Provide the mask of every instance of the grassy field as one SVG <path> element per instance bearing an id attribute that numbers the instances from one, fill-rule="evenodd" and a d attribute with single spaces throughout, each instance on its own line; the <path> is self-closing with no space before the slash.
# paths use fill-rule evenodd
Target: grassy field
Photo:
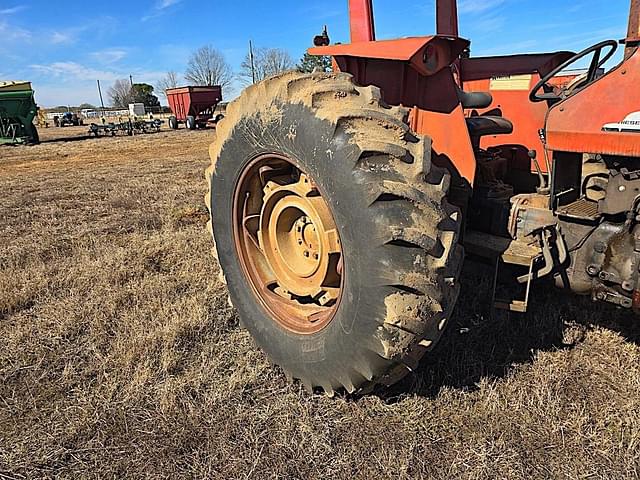
<path id="1" fill-rule="evenodd" d="M 543 287 L 535 292 L 530 314 L 490 319 L 486 305 L 490 273 L 480 267 L 467 267 L 459 309 L 442 343 L 420 368 L 397 386 L 363 398 L 310 396 L 298 385 L 289 385 L 278 367 L 272 367 L 242 329 L 218 279 L 205 224 L 203 173 L 213 132 L 165 132 L 146 136 L 60 141 L 57 135 L 81 135 L 86 128 L 42 131 L 43 145 L 0 150 L 0 479 L 21 478 L 380 478 L 534 478 L 599 479 L 640 477 L 640 322 L 630 315 Z"/>

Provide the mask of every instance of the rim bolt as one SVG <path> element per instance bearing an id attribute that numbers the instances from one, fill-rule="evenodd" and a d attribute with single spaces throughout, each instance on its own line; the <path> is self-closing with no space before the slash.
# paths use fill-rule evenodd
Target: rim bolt
<path id="1" fill-rule="evenodd" d="M 308 251 L 305 250 L 304 255 L 305 257 L 309 257 L 309 255 L 310 255 Z"/>
<path id="2" fill-rule="evenodd" d="M 317 260 L 319 259 L 319 256 L 316 252 L 314 255 L 314 259 Z"/>

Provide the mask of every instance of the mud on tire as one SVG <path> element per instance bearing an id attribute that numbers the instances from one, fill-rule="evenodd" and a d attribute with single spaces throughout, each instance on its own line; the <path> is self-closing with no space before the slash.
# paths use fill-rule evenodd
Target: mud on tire
<path id="1" fill-rule="evenodd" d="M 423 354 L 433 348 L 447 324 L 458 295 L 457 279 L 463 255 L 458 242 L 460 212 L 446 201 L 450 174 L 431 164 L 431 139 L 413 134 L 407 125 L 408 109 L 386 106 L 377 87 L 359 87 L 347 73 L 285 74 L 247 88 L 229 107 L 225 119 L 218 125 L 216 138 L 210 149 L 212 164 L 205 174 L 210 188 L 205 199 L 211 214 L 209 226 L 214 238 L 215 251 L 233 304 L 237 309 L 243 325 L 273 362 L 281 366 L 290 378 L 300 379 L 309 390 L 319 386 L 331 395 L 336 388 L 357 391 L 378 383 L 392 384 L 416 367 Z M 344 261 L 343 297 L 331 322 L 322 330 L 311 335 L 299 335 L 281 327 L 256 298 L 243 271 L 234 242 L 232 204 L 236 184 L 246 164 L 267 151 L 292 157 L 320 188 L 334 218 L 342 241 Z"/>

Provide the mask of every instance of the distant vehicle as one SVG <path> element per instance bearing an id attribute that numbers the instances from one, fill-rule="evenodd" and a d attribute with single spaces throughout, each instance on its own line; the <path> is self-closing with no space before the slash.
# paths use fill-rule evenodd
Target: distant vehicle
<path id="1" fill-rule="evenodd" d="M 38 110 L 34 97 L 34 92 L 30 82 L 26 81 L 0 81 L 0 144 L 35 144 L 39 143 L 39 138 L 37 130 L 33 123 L 34 118 L 37 116 Z"/>
<path id="2" fill-rule="evenodd" d="M 222 87 L 218 86 L 186 86 L 166 90 L 167 99 L 173 115 L 169 117 L 169 127 L 172 129 L 177 129 L 180 123 L 184 123 L 187 129 L 205 128 L 209 124 L 215 124 L 223 118 L 222 114 L 215 115 L 215 109 L 222 100 Z"/>
<path id="3" fill-rule="evenodd" d="M 61 117 L 55 116 L 54 119 L 54 123 L 56 127 L 75 126 L 80 126 L 84 124 L 83 119 L 75 113 L 69 111 L 64 113 Z"/>

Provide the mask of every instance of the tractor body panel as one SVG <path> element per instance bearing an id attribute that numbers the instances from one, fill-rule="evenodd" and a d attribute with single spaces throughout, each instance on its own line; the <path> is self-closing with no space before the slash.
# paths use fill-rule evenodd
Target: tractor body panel
<path id="1" fill-rule="evenodd" d="M 640 157 L 640 133 L 609 131 L 604 130 L 605 125 L 622 122 L 629 115 L 640 110 L 640 49 L 623 63 L 581 91 L 554 106 L 549 110 L 546 126 L 549 150 L 555 151 Z"/>
<path id="2" fill-rule="evenodd" d="M 353 43 L 362 42 L 369 42 L 375 40 L 375 33 L 373 11 L 373 6 L 371 0 L 349 0 L 350 22 L 350 28 L 351 40 Z"/>
<path id="3" fill-rule="evenodd" d="M 633 55 L 640 44 L 640 0 L 631 0 L 631 6 L 627 37 L 625 43 L 626 48 L 625 51 L 625 58 L 628 58 Z"/>

